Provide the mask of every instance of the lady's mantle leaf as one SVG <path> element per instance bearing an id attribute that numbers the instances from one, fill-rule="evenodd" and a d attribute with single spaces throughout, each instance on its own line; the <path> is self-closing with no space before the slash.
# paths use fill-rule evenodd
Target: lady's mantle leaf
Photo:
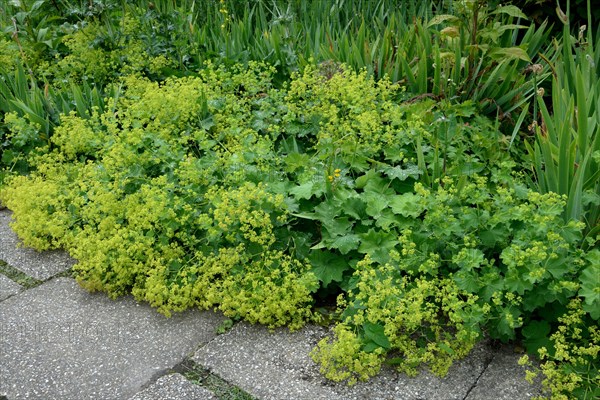
<path id="1" fill-rule="evenodd" d="M 525 338 L 524 343 L 527 350 L 530 354 L 537 354 L 537 350 L 544 346 L 548 350 L 551 348 L 552 344 L 549 338 L 551 329 L 550 324 L 546 321 L 532 321 L 522 329 L 522 333 Z"/>
<path id="2" fill-rule="evenodd" d="M 343 258 L 335 254 L 325 251 L 313 251 L 309 257 L 312 265 L 312 271 L 323 284 L 323 288 L 329 285 L 332 281 L 341 282 L 343 278 L 343 274 L 349 267 L 347 261 Z"/>
<path id="3" fill-rule="evenodd" d="M 393 249 L 396 244 L 398 244 L 397 237 L 391 233 L 387 233 L 382 231 L 378 231 L 371 229 L 366 233 L 360 235 L 361 241 L 358 251 L 361 253 L 370 255 L 371 259 L 381 264 L 385 264 L 389 259 L 389 252 Z"/>
<path id="4" fill-rule="evenodd" d="M 387 337 L 384 332 L 384 327 L 380 325 L 371 323 L 367 321 L 363 326 L 365 334 L 365 338 L 369 340 L 379 346 L 385 349 L 390 349 L 391 345 Z"/>
<path id="5" fill-rule="evenodd" d="M 424 211 L 424 207 L 420 203 L 421 196 L 411 193 L 405 193 L 405 194 L 394 196 L 390 203 L 392 210 L 395 214 L 399 214 L 406 217 L 411 217 L 416 218 Z"/>

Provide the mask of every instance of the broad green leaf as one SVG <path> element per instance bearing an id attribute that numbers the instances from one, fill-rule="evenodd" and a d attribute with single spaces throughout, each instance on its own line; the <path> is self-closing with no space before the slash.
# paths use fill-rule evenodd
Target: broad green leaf
<path id="1" fill-rule="evenodd" d="M 545 270 L 551 274 L 553 278 L 558 280 L 564 276 L 568 272 L 570 272 L 572 265 L 565 257 L 560 257 L 548 260 L 545 265 Z"/>
<path id="2" fill-rule="evenodd" d="M 341 211 L 332 201 L 328 200 L 321 203 L 314 208 L 315 212 L 319 219 L 324 223 L 334 220 L 336 217 L 340 215 Z"/>
<path id="3" fill-rule="evenodd" d="M 365 254 L 369 254 L 373 260 L 384 265 L 389 259 L 389 253 L 394 247 L 398 243 L 397 236 L 391 233 L 370 229 L 367 233 L 359 235 L 361 243 L 358 249 L 359 252 Z"/>
<path id="4" fill-rule="evenodd" d="M 350 221 L 348 217 L 338 217 L 333 219 L 321 220 L 324 229 L 325 229 L 331 238 L 344 235 L 350 231 L 354 223 Z"/>
<path id="5" fill-rule="evenodd" d="M 404 218 L 392 212 L 392 210 L 388 208 L 385 208 L 375 221 L 375 225 L 381 228 L 386 231 L 389 231 L 390 227 L 397 226 L 403 222 Z"/>
<path id="6" fill-rule="evenodd" d="M 366 174 L 356 179 L 356 187 L 361 188 L 365 190 L 365 192 L 372 192 L 380 194 L 389 195 L 394 194 L 394 191 L 389 187 L 391 182 L 387 179 L 384 179 L 376 172 L 370 169 Z"/>
<path id="7" fill-rule="evenodd" d="M 358 220 L 360 220 L 366 217 L 366 203 L 361 199 L 357 197 L 348 197 L 342 204 L 342 208 L 345 213 L 350 216 Z"/>
<path id="8" fill-rule="evenodd" d="M 506 241 L 510 233 L 507 227 L 503 226 L 495 226 L 495 227 L 479 232 L 479 238 L 484 246 L 492 248 L 498 243 L 502 244 L 502 243 Z"/>
<path id="9" fill-rule="evenodd" d="M 519 29 L 526 29 L 527 27 L 528 26 L 512 24 L 506 24 L 508 25 L 503 25 L 495 29 L 499 35 L 508 30 L 509 31 L 513 31 Z"/>
<path id="10" fill-rule="evenodd" d="M 343 278 L 343 273 L 350 268 L 346 260 L 342 257 L 330 252 L 318 250 L 311 252 L 309 257 L 312 267 L 312 271 L 323 284 L 323 287 L 328 286 L 332 281 L 341 282 Z"/>
<path id="11" fill-rule="evenodd" d="M 310 199 L 313 195 L 314 194 L 313 190 L 313 186 L 314 186 L 313 182 L 308 182 L 303 184 L 302 184 L 290 189 L 290 193 L 294 196 L 299 199 Z"/>
<path id="12" fill-rule="evenodd" d="M 455 23 L 460 21 L 460 19 L 454 15 L 444 14 L 440 15 L 437 15 L 430 20 L 427 24 L 428 29 L 429 28 L 447 21 L 451 23 Z"/>
<path id="13" fill-rule="evenodd" d="M 383 347 L 372 341 L 368 341 L 363 347 L 362 350 L 367 353 L 371 353 L 376 350 Z"/>
<path id="14" fill-rule="evenodd" d="M 452 114 L 463 117 L 471 117 L 477 113 L 477 105 L 473 100 L 468 100 L 461 103 L 452 106 L 451 109 Z"/>
<path id="15" fill-rule="evenodd" d="M 387 167 L 382 170 L 386 175 L 392 179 L 396 178 L 402 181 L 406 180 L 408 178 L 412 178 L 417 179 L 421 173 L 417 165 L 412 164 L 404 168 L 400 167 L 402 166 Z"/>
<path id="16" fill-rule="evenodd" d="M 524 61 L 531 62 L 531 60 L 527 52 L 523 49 L 519 47 L 511 47 L 509 48 L 497 48 L 490 52 L 490 56 L 498 58 L 515 59 L 519 59 Z"/>
<path id="17" fill-rule="evenodd" d="M 481 282 L 482 286 L 479 293 L 479 297 L 485 301 L 489 302 L 493 295 L 497 292 L 499 292 L 505 289 L 504 280 L 500 276 L 497 270 L 492 267 L 487 267 L 488 272 L 479 274 L 482 276 Z"/>
<path id="18" fill-rule="evenodd" d="M 310 157 L 304 153 L 293 152 L 285 156 L 284 160 L 286 164 L 286 171 L 290 172 L 294 172 L 296 170 L 300 168 L 306 167 L 310 165 Z"/>
<path id="19" fill-rule="evenodd" d="M 360 242 L 360 238 L 355 234 L 346 234 L 348 235 L 339 236 L 334 238 L 327 241 L 327 247 L 331 249 L 338 249 L 341 254 L 346 254 L 353 250 L 357 250 Z"/>
<path id="20" fill-rule="evenodd" d="M 375 343 L 379 346 L 385 349 L 390 349 L 391 345 L 387 337 L 384 332 L 384 327 L 378 324 L 374 324 L 367 321 L 363 326 L 365 334 L 365 338 L 370 340 Z"/>
<path id="21" fill-rule="evenodd" d="M 470 293 L 477 293 L 480 287 L 478 280 L 477 274 L 469 271 L 461 270 L 453 275 L 453 279 L 454 281 L 460 289 L 466 291 Z"/>
<path id="22" fill-rule="evenodd" d="M 515 338 L 515 329 L 519 327 L 519 319 L 520 313 L 516 307 L 507 307 L 503 309 L 501 314 L 496 322 L 495 328 L 496 330 L 495 335 L 502 340 L 509 340 Z"/>
<path id="23" fill-rule="evenodd" d="M 400 215 L 407 217 L 417 218 L 422 214 L 425 209 L 423 205 L 420 204 L 421 196 L 411 193 L 405 193 L 405 194 L 394 196 L 390 202 L 390 206 L 393 212 Z"/>
<path id="24" fill-rule="evenodd" d="M 377 219 L 380 215 L 382 210 L 388 206 L 388 201 L 387 197 L 373 192 L 367 192 L 364 197 L 366 200 L 366 213 L 370 216 Z"/>
<path id="25" fill-rule="evenodd" d="M 531 284 L 527 283 L 524 277 L 519 274 L 515 267 L 509 269 L 505 278 L 505 286 L 507 290 L 514 293 L 518 293 L 519 295 L 523 295 L 525 291 L 531 288 Z"/>
<path id="26" fill-rule="evenodd" d="M 549 338 L 551 329 L 550 325 L 547 321 L 544 320 L 540 321 L 532 321 L 522 328 L 522 333 L 525 338 L 524 343 L 527 350 L 530 354 L 537 354 L 537 350 L 543 347 L 550 350 L 552 346 L 552 343 Z"/>

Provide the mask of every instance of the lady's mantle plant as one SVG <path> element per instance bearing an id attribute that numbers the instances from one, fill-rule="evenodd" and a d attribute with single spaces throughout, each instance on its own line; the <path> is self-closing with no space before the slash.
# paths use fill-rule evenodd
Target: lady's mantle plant
<path id="1" fill-rule="evenodd" d="M 64 115 L 49 141 L 40 142 L 28 159 L 33 171 L 29 176 L 13 176 L 0 196 L 17 217 L 13 226 L 26 244 L 39 249 L 64 247 L 79 261 L 75 269 L 79 282 L 89 290 L 103 290 L 113 297 L 129 293 L 167 313 L 193 307 L 221 309 L 226 315 L 264 324 L 294 328 L 319 317 L 312 311 L 315 300 L 338 294 L 339 321 L 332 337 L 321 342 L 312 354 L 330 379 L 355 381 L 373 376 L 385 361 L 412 375 L 422 363 L 443 375 L 454 360 L 464 356 L 484 333 L 503 340 L 513 339 L 522 332 L 532 352 L 539 348 L 547 332 L 539 321 L 557 325 L 560 315 L 548 310 L 565 310 L 574 299 L 581 298 L 586 319 L 597 322 L 600 302 L 597 286 L 598 259 L 580 249 L 582 224 L 561 219 L 565 199 L 553 193 L 539 194 L 524 186 L 501 136 L 489 121 L 478 116 L 472 103 L 403 102 L 403 89 L 384 80 L 377 82 L 341 67 L 333 76 L 314 66 L 295 76 L 287 88 L 275 89 L 272 84 L 273 68 L 253 64 L 228 70 L 208 65 L 197 77 L 173 78 L 159 83 L 133 76 L 123 78 L 120 91 L 88 116 Z M 16 136 L 22 134 L 26 121 L 11 113 L 6 117 Z"/>

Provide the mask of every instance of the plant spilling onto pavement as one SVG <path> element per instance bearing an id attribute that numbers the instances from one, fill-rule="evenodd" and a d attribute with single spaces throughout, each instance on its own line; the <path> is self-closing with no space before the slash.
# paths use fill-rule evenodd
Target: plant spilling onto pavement
<path id="1" fill-rule="evenodd" d="M 532 25 L 516 6 L 488 7 L 481 2 L 438 4 L 394 11 L 392 0 L 356 2 L 354 15 L 337 2 L 291 2 L 286 9 L 280 2 L 157 2 L 151 6 L 133 1 L 85 2 L 12 1 L 0 16 L 10 22 L 0 45 L 0 139 L 0 200 L 14 212 L 13 227 L 25 244 L 40 250 L 64 247 L 79 263 L 73 268 L 82 287 L 115 297 L 130 293 L 166 314 L 194 307 L 219 310 L 232 319 L 296 329 L 309 321 L 336 320 L 331 337 L 321 341 L 311 354 L 327 378 L 352 382 L 374 376 L 385 363 L 413 375 L 424 365 L 440 376 L 484 337 L 520 341 L 530 353 L 539 356 L 549 396 L 598 397 L 600 293 L 598 111 L 597 36 L 582 28 L 574 39 L 566 19 L 563 35 L 544 49 L 550 30 Z M 308 6 L 328 18 L 302 17 Z"/>

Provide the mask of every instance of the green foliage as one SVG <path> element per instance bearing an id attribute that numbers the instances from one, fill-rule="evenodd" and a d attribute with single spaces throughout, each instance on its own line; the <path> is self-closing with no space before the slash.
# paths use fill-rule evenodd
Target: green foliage
<path id="1" fill-rule="evenodd" d="M 283 195 L 271 192 L 259 179 L 273 158 L 270 138 L 244 125 L 252 107 L 266 101 L 259 93 L 270 88 L 270 70 L 256 66 L 234 74 L 209 68 L 199 78 L 170 80 L 161 85 L 136 77 L 125 79 L 127 89 L 120 97 L 109 100 L 108 111 L 84 118 L 71 114 L 63 117 L 51 140 L 52 148 L 28 160 L 35 170 L 28 176 L 13 176 L 1 196 L 17 215 L 14 227 L 26 244 L 39 249 L 65 246 L 79 262 L 75 270 L 82 285 L 90 290 L 102 290 L 114 297 L 130 292 L 138 299 L 147 301 L 166 314 L 193 306 L 206 308 L 219 307 L 227 315 L 273 326 L 299 327 L 310 315 L 311 294 L 318 284 L 307 263 L 293 258 L 284 240 L 289 237 L 286 226 L 288 215 Z M 246 86 L 243 93 L 238 93 L 241 82 Z"/>
<path id="2" fill-rule="evenodd" d="M 51 76 L 57 82 L 65 81 L 74 82 L 88 81 L 103 84 L 108 81 L 112 81 L 118 76 L 142 72 L 152 75 L 160 73 L 161 69 L 169 66 L 169 61 L 163 56 L 148 57 L 143 42 L 137 37 L 141 25 L 132 17 L 124 15 L 114 34 L 103 25 L 98 22 L 92 22 L 77 30 L 64 36 L 62 40 L 67 50 L 67 54 L 58 61 L 55 66 L 48 68 L 47 74 Z"/>
<path id="3" fill-rule="evenodd" d="M 42 0 L 13 0 L 5 2 L 0 10 L 0 20 L 2 28 L 2 33 L 6 33 L 6 39 L 13 41 L 15 46 L 19 49 L 20 61 L 27 66 L 28 71 L 37 70 L 39 64 L 44 64 L 58 51 L 62 30 L 58 22 L 61 18 L 56 15 L 56 11 L 50 1 Z"/>
<path id="4" fill-rule="evenodd" d="M 597 110 L 600 99 L 600 76 L 596 67 L 600 61 L 600 51 L 594 43 L 600 36 L 594 38 L 591 33 L 585 34 L 585 29 L 580 30 L 578 39 L 574 40 L 571 36 L 569 25 L 565 24 L 562 39 L 562 60 L 551 67 L 556 73 L 552 81 L 552 115 L 541 97 L 538 99 L 542 124 L 538 127 L 536 119 L 536 141 L 527 147 L 539 191 L 552 192 L 568 195 L 568 200 L 564 215 L 565 220 L 586 220 L 590 237 L 596 235 L 600 224 L 600 141 L 598 132 L 600 131 L 600 114 Z"/>
<path id="5" fill-rule="evenodd" d="M 568 305 L 568 312 L 559 319 L 560 324 L 556 332 L 550 336 L 551 347 L 541 347 L 538 352 L 542 362 L 540 367 L 535 367 L 526 355 L 519 362 L 524 365 L 528 365 L 530 369 L 527 373 L 527 379 L 531 382 L 540 372 L 544 377 L 542 384 L 549 399 L 555 400 L 575 398 L 587 400 L 596 399 L 600 394 L 600 365 L 599 361 L 600 343 L 600 332 L 597 324 L 590 323 L 579 299 L 573 299 Z"/>
<path id="6" fill-rule="evenodd" d="M 67 78 L 92 80 L 97 83 L 134 71 L 157 77 L 195 73 L 208 60 L 229 65 L 263 60 L 277 68 L 276 81 L 280 85 L 294 73 L 315 62 L 342 62 L 357 70 L 364 69 L 377 80 L 385 76 L 407 87 L 408 92 L 464 101 L 472 100 L 488 114 L 506 116 L 523 107 L 535 90 L 534 78 L 521 73 L 528 62 L 536 62 L 538 52 L 549 39 L 546 25 L 526 25 L 527 19 L 514 5 L 488 9 L 485 2 L 470 2 L 466 5 L 444 2 L 410 2 L 398 8 L 395 0 L 339 2 L 335 1 L 299 1 L 287 2 L 259 0 L 250 2 L 210 1 L 155 2 L 150 6 L 145 2 L 94 2 L 84 5 L 54 2 L 54 10 L 48 2 L 38 1 L 35 7 L 8 8 L 21 23 L 8 32 L 36 49 L 36 57 L 27 57 L 29 68 L 59 85 Z M 552 46 L 543 50 L 547 57 L 553 58 Z M 64 22 L 59 28 L 48 23 L 53 20 Z M 43 14 L 51 17 L 39 20 Z M 541 82 L 547 73 L 537 78 Z"/>
<path id="7" fill-rule="evenodd" d="M 0 37 L 0 71 L 11 71 L 15 69 L 18 64 L 19 53 L 17 45 L 4 38 Z"/>
<path id="8" fill-rule="evenodd" d="M 597 280 L 588 276 L 594 266 L 582 258 L 577 246 L 581 236 L 582 224 L 563 222 L 561 215 L 565 201 L 555 194 L 543 195 L 503 181 L 498 175 L 491 175 L 499 180 L 489 188 L 486 179 L 478 176 L 457 180 L 446 177 L 436 190 L 430 190 L 417 183 L 410 198 L 418 217 L 405 218 L 405 209 L 390 209 L 394 215 L 387 226 L 370 230 L 361 242 L 361 246 L 379 233 L 376 243 L 363 249 L 367 256 L 359 262 L 349 283 L 350 289 L 339 302 L 343 328 L 336 329 L 336 339 L 333 343 L 322 341 L 314 359 L 322 363 L 322 370 L 329 378 L 337 380 L 369 377 L 379 370 L 372 366 L 384 363 L 384 353 L 400 354 L 400 358 L 390 360 L 406 373 L 422 363 L 429 363 L 432 371 L 443 374 L 452 360 L 465 353 L 484 330 L 492 337 L 504 340 L 514 339 L 518 328 L 549 306 L 566 305 L 579 289 L 578 279 L 584 280 L 589 287 L 597 287 Z M 370 353 L 377 347 L 377 361 L 369 361 L 370 370 L 360 369 L 345 342 L 352 332 L 361 350 Z M 359 334 L 367 323 L 382 326 L 386 334 L 377 342 L 371 337 Z M 529 338 L 540 338 L 533 330 L 536 324 L 530 323 L 524 333 Z M 376 218 L 372 226 L 380 225 L 382 218 Z M 596 294 L 590 293 L 590 302 L 596 300 Z M 407 333 L 399 337 L 398 330 Z M 383 337 L 391 342 L 387 346 Z M 428 339 L 419 343 L 421 337 Z"/>
<path id="9" fill-rule="evenodd" d="M 103 111 L 93 107 L 82 114 L 63 115 L 48 144 L 27 157 L 33 171 L 27 176 L 12 176 L 1 197 L 17 216 L 13 226 L 26 244 L 41 249 L 65 246 L 79 262 L 74 269 L 82 286 L 116 296 L 130 293 L 167 314 L 191 307 L 218 308 L 230 317 L 275 326 L 299 327 L 312 316 L 313 295 L 326 296 L 343 291 L 338 304 L 342 318 L 333 341 L 323 341 L 314 354 L 328 378 L 351 380 L 373 376 L 386 361 L 411 374 L 424 362 L 437 374 L 444 374 L 453 361 L 465 355 L 483 332 L 504 340 L 513 339 L 524 322 L 529 323 L 526 334 L 535 341 L 535 320 L 546 307 L 564 305 L 580 291 L 590 309 L 596 305 L 594 252 L 587 255 L 578 249 L 583 225 L 562 219 L 564 198 L 554 193 L 538 194 L 521 184 L 502 137 L 490 121 L 476 115 L 473 103 L 397 102 L 403 90 L 385 79 L 377 82 L 340 65 L 332 76 L 314 65 L 295 75 L 287 90 L 273 88 L 274 68 L 252 64 L 229 71 L 208 65 L 197 78 L 171 78 L 159 84 L 134 75 L 125 78 L 119 95 L 106 100 Z M 22 120 L 9 113 L 11 134 L 17 137 L 30 134 Z"/>
<path id="10" fill-rule="evenodd" d="M 562 38 L 551 41 L 546 23 L 535 26 L 516 6 L 481 2 L 407 2 L 398 8 L 396 1 L 172 1 L 19 1 L 0 8 L 0 168 L 0 200 L 15 212 L 14 227 L 26 245 L 41 249 L 65 247 L 79 262 L 74 271 L 81 286 L 117 296 L 129 293 L 168 314 L 192 307 L 218 308 L 231 319 L 294 328 L 318 318 L 312 306 L 338 298 L 334 336 L 321 342 L 312 354 L 330 379 L 353 381 L 373 376 L 385 362 L 413 375 L 423 363 L 440 376 L 484 335 L 503 340 L 520 340 L 531 354 L 541 350 L 546 385 L 558 399 L 565 393 L 582 399 L 597 396 L 597 322 L 600 317 L 598 230 L 598 66 L 600 56 L 593 33 L 564 26 Z M 525 120 L 536 136 L 515 140 Z M 551 105 L 543 95 L 551 89 Z"/>
<path id="11" fill-rule="evenodd" d="M 334 381 L 346 380 L 350 383 L 376 375 L 384 361 L 397 366 L 400 371 L 416 376 L 419 366 L 426 364 L 437 374 L 444 375 L 454 360 L 464 357 L 472 347 L 478 335 L 474 329 L 466 324 L 456 312 L 462 309 L 472 310 L 475 299 L 458 289 L 451 280 L 425 277 L 414 278 L 402 275 L 401 271 L 390 264 L 378 265 L 367 256 L 357 264 L 356 272 L 357 282 L 349 300 L 340 299 L 339 304 L 344 306 L 342 322 L 335 327 L 335 342 L 324 338 L 313 351 L 313 358 L 321 364 L 321 372 Z M 393 351 L 396 357 L 385 360 L 385 354 Z"/>
<path id="12" fill-rule="evenodd" d="M 0 150 L 0 168 L 24 174 L 33 169 L 28 160 L 31 155 L 45 152 L 52 143 L 51 138 L 57 125 L 60 125 L 61 115 L 67 115 L 72 112 L 76 112 L 80 117 L 87 118 L 95 111 L 99 112 L 104 110 L 104 99 L 100 90 L 85 83 L 80 86 L 73 85 L 63 90 L 58 90 L 46 85 L 41 89 L 38 81 L 27 76 L 23 66 L 19 65 L 14 71 L 0 74 Z M 107 95 L 114 97 L 118 96 L 118 86 L 113 86 L 107 91 Z M 0 183 L 4 178 L 6 173 L 3 169 L 0 173 Z"/>

